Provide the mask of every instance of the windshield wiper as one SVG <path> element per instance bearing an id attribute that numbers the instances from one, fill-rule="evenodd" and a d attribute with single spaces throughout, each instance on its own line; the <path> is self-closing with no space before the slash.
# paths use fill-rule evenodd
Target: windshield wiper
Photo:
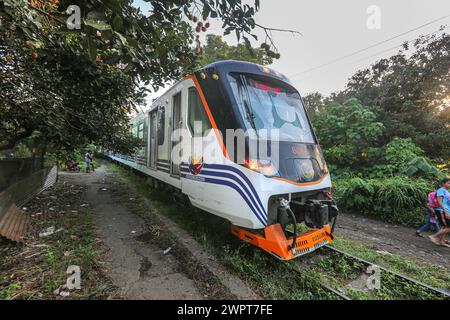
<path id="1" fill-rule="evenodd" d="M 248 88 L 246 80 L 244 76 L 240 74 L 241 85 L 243 89 L 245 92 L 244 93 L 245 97 L 243 97 L 243 102 L 245 109 L 247 118 L 250 123 L 252 127 L 255 131 L 257 135 L 259 135 L 258 134 L 255 122 L 255 116 L 253 112 L 253 110 L 250 103 L 250 98 L 249 100 L 250 95 L 248 91 Z"/>

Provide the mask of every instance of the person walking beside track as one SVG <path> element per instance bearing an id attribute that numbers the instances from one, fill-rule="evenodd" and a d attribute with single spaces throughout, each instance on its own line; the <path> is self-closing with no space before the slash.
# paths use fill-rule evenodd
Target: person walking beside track
<path id="1" fill-rule="evenodd" d="M 436 191 L 433 191 L 428 194 L 427 212 L 426 219 L 426 223 L 416 230 L 416 235 L 422 237 L 423 237 L 422 232 L 426 231 L 433 227 L 435 233 L 439 231 L 440 227 L 436 217 L 436 213 L 435 211 L 439 206 L 438 199 L 437 201 Z"/>
<path id="2" fill-rule="evenodd" d="M 450 247 L 450 246 L 445 240 L 445 235 L 450 233 L 450 191 L 449 193 L 450 187 L 450 178 L 446 178 L 441 181 L 442 187 L 437 190 L 436 194 L 439 206 L 436 210 L 437 216 L 440 221 L 440 224 L 443 226 L 441 230 L 434 234 L 429 237 L 432 242 L 439 245 Z"/>
<path id="3" fill-rule="evenodd" d="M 95 172 L 95 167 L 93 159 L 93 152 L 91 151 L 89 151 L 88 154 L 90 161 L 90 168 L 92 172 Z"/>
<path id="4" fill-rule="evenodd" d="M 85 155 L 86 171 L 86 173 L 89 173 L 90 171 L 91 158 L 89 153 L 88 151 Z"/>

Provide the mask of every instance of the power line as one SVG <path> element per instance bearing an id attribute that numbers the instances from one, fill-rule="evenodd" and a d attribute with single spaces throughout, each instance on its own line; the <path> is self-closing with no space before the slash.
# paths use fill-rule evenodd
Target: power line
<path id="1" fill-rule="evenodd" d="M 389 48 L 382 51 L 380 51 L 374 54 L 361 59 L 354 62 L 359 62 L 373 57 L 381 54 L 392 50 L 403 46 L 404 44 L 408 43 L 408 44 L 413 42 L 416 40 L 414 39 L 415 40 L 410 40 L 403 43 L 403 44 L 392 47 Z M 448 28 L 448 26 L 444 26 L 446 27 L 440 28 L 439 30 L 423 35 L 426 36 L 430 36 L 441 32 Z"/>
<path id="2" fill-rule="evenodd" d="M 450 17 L 450 15 L 445 15 L 447 16 L 444 16 L 424 24 L 399 34 L 392 37 L 379 42 L 349 54 L 342 56 L 330 61 L 323 64 L 294 74 L 289 77 L 293 78 L 301 74 L 303 74 L 314 70 L 319 69 L 334 63 L 363 52 L 380 45 L 395 39 L 410 33 L 427 26 L 439 21 L 447 18 Z"/>
<path id="3" fill-rule="evenodd" d="M 350 63 L 355 63 L 363 61 L 376 56 L 393 50 L 397 48 L 401 47 L 406 43 L 411 43 L 415 41 L 415 39 L 413 39 L 405 42 L 399 45 L 394 46 L 387 49 L 385 49 L 369 56 L 367 56 L 358 60 L 354 61 L 348 61 L 347 64 Z M 300 79 L 297 81 L 301 81 L 316 77 L 317 76 L 322 74 L 326 72 L 322 72 L 320 73 L 313 73 L 313 74 Z M 443 31 L 449 27 L 447 26 L 442 28 L 438 30 L 424 35 L 425 36 L 430 36 Z"/>

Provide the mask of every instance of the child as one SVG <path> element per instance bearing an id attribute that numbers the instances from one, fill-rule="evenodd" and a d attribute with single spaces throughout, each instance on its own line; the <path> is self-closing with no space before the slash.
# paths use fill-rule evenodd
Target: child
<path id="1" fill-rule="evenodd" d="M 95 168 L 93 158 L 93 152 L 91 151 L 89 151 L 88 156 L 90 160 L 90 168 L 92 172 L 95 172 Z"/>
<path id="2" fill-rule="evenodd" d="M 434 231 L 434 232 L 438 232 L 440 229 L 439 224 L 436 217 L 435 212 L 439 205 L 437 200 L 436 193 L 437 192 L 431 192 L 428 194 L 427 213 L 426 223 L 417 230 L 416 233 L 417 236 L 423 237 L 422 232 L 426 231 L 430 229 L 430 227 L 433 227 Z"/>
<path id="3" fill-rule="evenodd" d="M 89 152 L 85 154 L 86 171 L 86 173 L 89 173 L 90 171 L 90 167 L 91 159 L 89 153 Z"/>
<path id="4" fill-rule="evenodd" d="M 450 178 L 442 179 L 442 187 L 437 190 L 436 194 L 439 206 L 436 210 L 437 216 L 443 226 L 441 230 L 434 234 L 429 237 L 432 242 L 439 245 L 450 247 L 450 246 L 445 240 L 445 235 L 450 233 L 450 191 L 449 193 L 450 187 Z"/>

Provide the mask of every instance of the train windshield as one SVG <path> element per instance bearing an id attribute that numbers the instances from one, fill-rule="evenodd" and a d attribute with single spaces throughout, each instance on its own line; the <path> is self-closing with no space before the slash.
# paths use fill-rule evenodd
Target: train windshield
<path id="1" fill-rule="evenodd" d="M 248 129 L 254 129 L 259 138 L 269 140 L 277 138 L 278 140 L 283 141 L 311 143 L 315 143 L 314 138 L 302 103 L 298 92 L 286 85 L 276 83 L 264 77 L 257 77 L 241 74 L 231 74 L 229 78 L 233 92 L 242 115 L 245 120 Z"/>

